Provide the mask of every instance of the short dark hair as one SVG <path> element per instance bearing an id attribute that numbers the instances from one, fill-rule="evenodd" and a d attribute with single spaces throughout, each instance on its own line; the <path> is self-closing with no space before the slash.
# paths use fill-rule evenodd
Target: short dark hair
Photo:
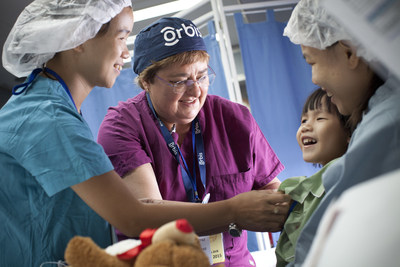
<path id="1" fill-rule="evenodd" d="M 110 23 L 111 21 L 108 22 L 102 25 L 99 31 L 97 32 L 96 37 L 98 37 L 102 36 L 107 33 L 108 30 L 110 26 Z"/>
<path id="2" fill-rule="evenodd" d="M 337 115 L 339 119 L 341 124 L 344 128 L 350 132 L 350 128 L 348 124 L 348 120 L 349 116 L 345 116 L 339 113 L 339 112 L 335 104 L 331 102 L 331 98 L 327 95 L 326 91 L 325 91 L 320 88 L 319 88 L 309 95 L 303 107 L 302 114 L 301 113 L 302 116 L 310 110 L 312 110 L 321 109 L 323 100 L 325 99 L 327 107 L 327 109 L 329 113 Z"/>

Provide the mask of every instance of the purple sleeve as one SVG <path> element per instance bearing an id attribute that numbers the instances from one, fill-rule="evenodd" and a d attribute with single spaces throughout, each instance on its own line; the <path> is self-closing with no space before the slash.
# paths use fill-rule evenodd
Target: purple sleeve
<path id="1" fill-rule="evenodd" d="M 124 107 L 124 103 L 121 103 L 118 107 L 110 108 L 100 127 L 98 135 L 98 141 L 103 147 L 106 153 L 110 159 L 116 171 L 121 177 L 143 164 L 151 162 L 150 158 L 143 147 L 141 137 L 144 129 L 140 122 L 141 118 L 140 114 L 134 109 L 129 109 Z"/>
<path id="2" fill-rule="evenodd" d="M 253 137 L 254 155 L 254 189 L 258 189 L 266 185 L 280 173 L 284 168 L 284 167 L 271 147 L 257 124 L 254 119 L 254 127 L 255 129 Z"/>

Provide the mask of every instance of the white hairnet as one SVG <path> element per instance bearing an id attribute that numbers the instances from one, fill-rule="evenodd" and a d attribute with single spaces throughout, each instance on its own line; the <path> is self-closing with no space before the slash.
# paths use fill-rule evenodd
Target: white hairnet
<path id="1" fill-rule="evenodd" d="M 40 67 L 54 56 L 58 52 L 71 49 L 76 47 L 95 36 L 100 29 L 102 25 L 108 22 L 122 11 L 123 8 L 132 5 L 131 0 L 35 0 L 23 10 L 13 27 L 3 47 L 3 55 L 2 60 L 4 68 L 17 77 L 23 77 L 28 75 L 35 68 Z"/>
<path id="2" fill-rule="evenodd" d="M 295 44 L 307 46 L 323 50 L 332 45 L 336 42 L 342 40 L 348 40 L 351 44 L 357 48 L 357 55 L 364 58 L 365 60 L 369 61 L 373 60 L 372 55 L 367 52 L 341 25 L 335 21 L 320 4 L 320 0 L 300 0 L 294 9 L 287 25 L 284 30 L 283 36 L 286 36 Z"/>

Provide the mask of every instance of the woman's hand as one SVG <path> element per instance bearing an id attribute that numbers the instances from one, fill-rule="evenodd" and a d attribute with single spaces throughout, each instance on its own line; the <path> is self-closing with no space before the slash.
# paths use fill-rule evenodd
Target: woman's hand
<path id="1" fill-rule="evenodd" d="M 234 210 L 234 221 L 240 228 L 253 231 L 262 232 L 275 232 L 281 230 L 286 219 L 289 210 L 290 196 L 282 193 L 283 192 L 277 192 L 270 190 L 256 190 L 240 194 L 230 199 L 233 212 Z"/>

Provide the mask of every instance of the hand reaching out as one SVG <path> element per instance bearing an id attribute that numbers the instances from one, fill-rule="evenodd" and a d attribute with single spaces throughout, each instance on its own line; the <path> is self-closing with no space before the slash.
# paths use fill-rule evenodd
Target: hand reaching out
<path id="1" fill-rule="evenodd" d="M 273 190 L 256 190 L 240 194 L 231 199 L 234 206 L 233 206 L 235 222 L 240 228 L 260 232 L 275 232 L 281 230 L 286 219 L 289 211 L 290 196 Z"/>

